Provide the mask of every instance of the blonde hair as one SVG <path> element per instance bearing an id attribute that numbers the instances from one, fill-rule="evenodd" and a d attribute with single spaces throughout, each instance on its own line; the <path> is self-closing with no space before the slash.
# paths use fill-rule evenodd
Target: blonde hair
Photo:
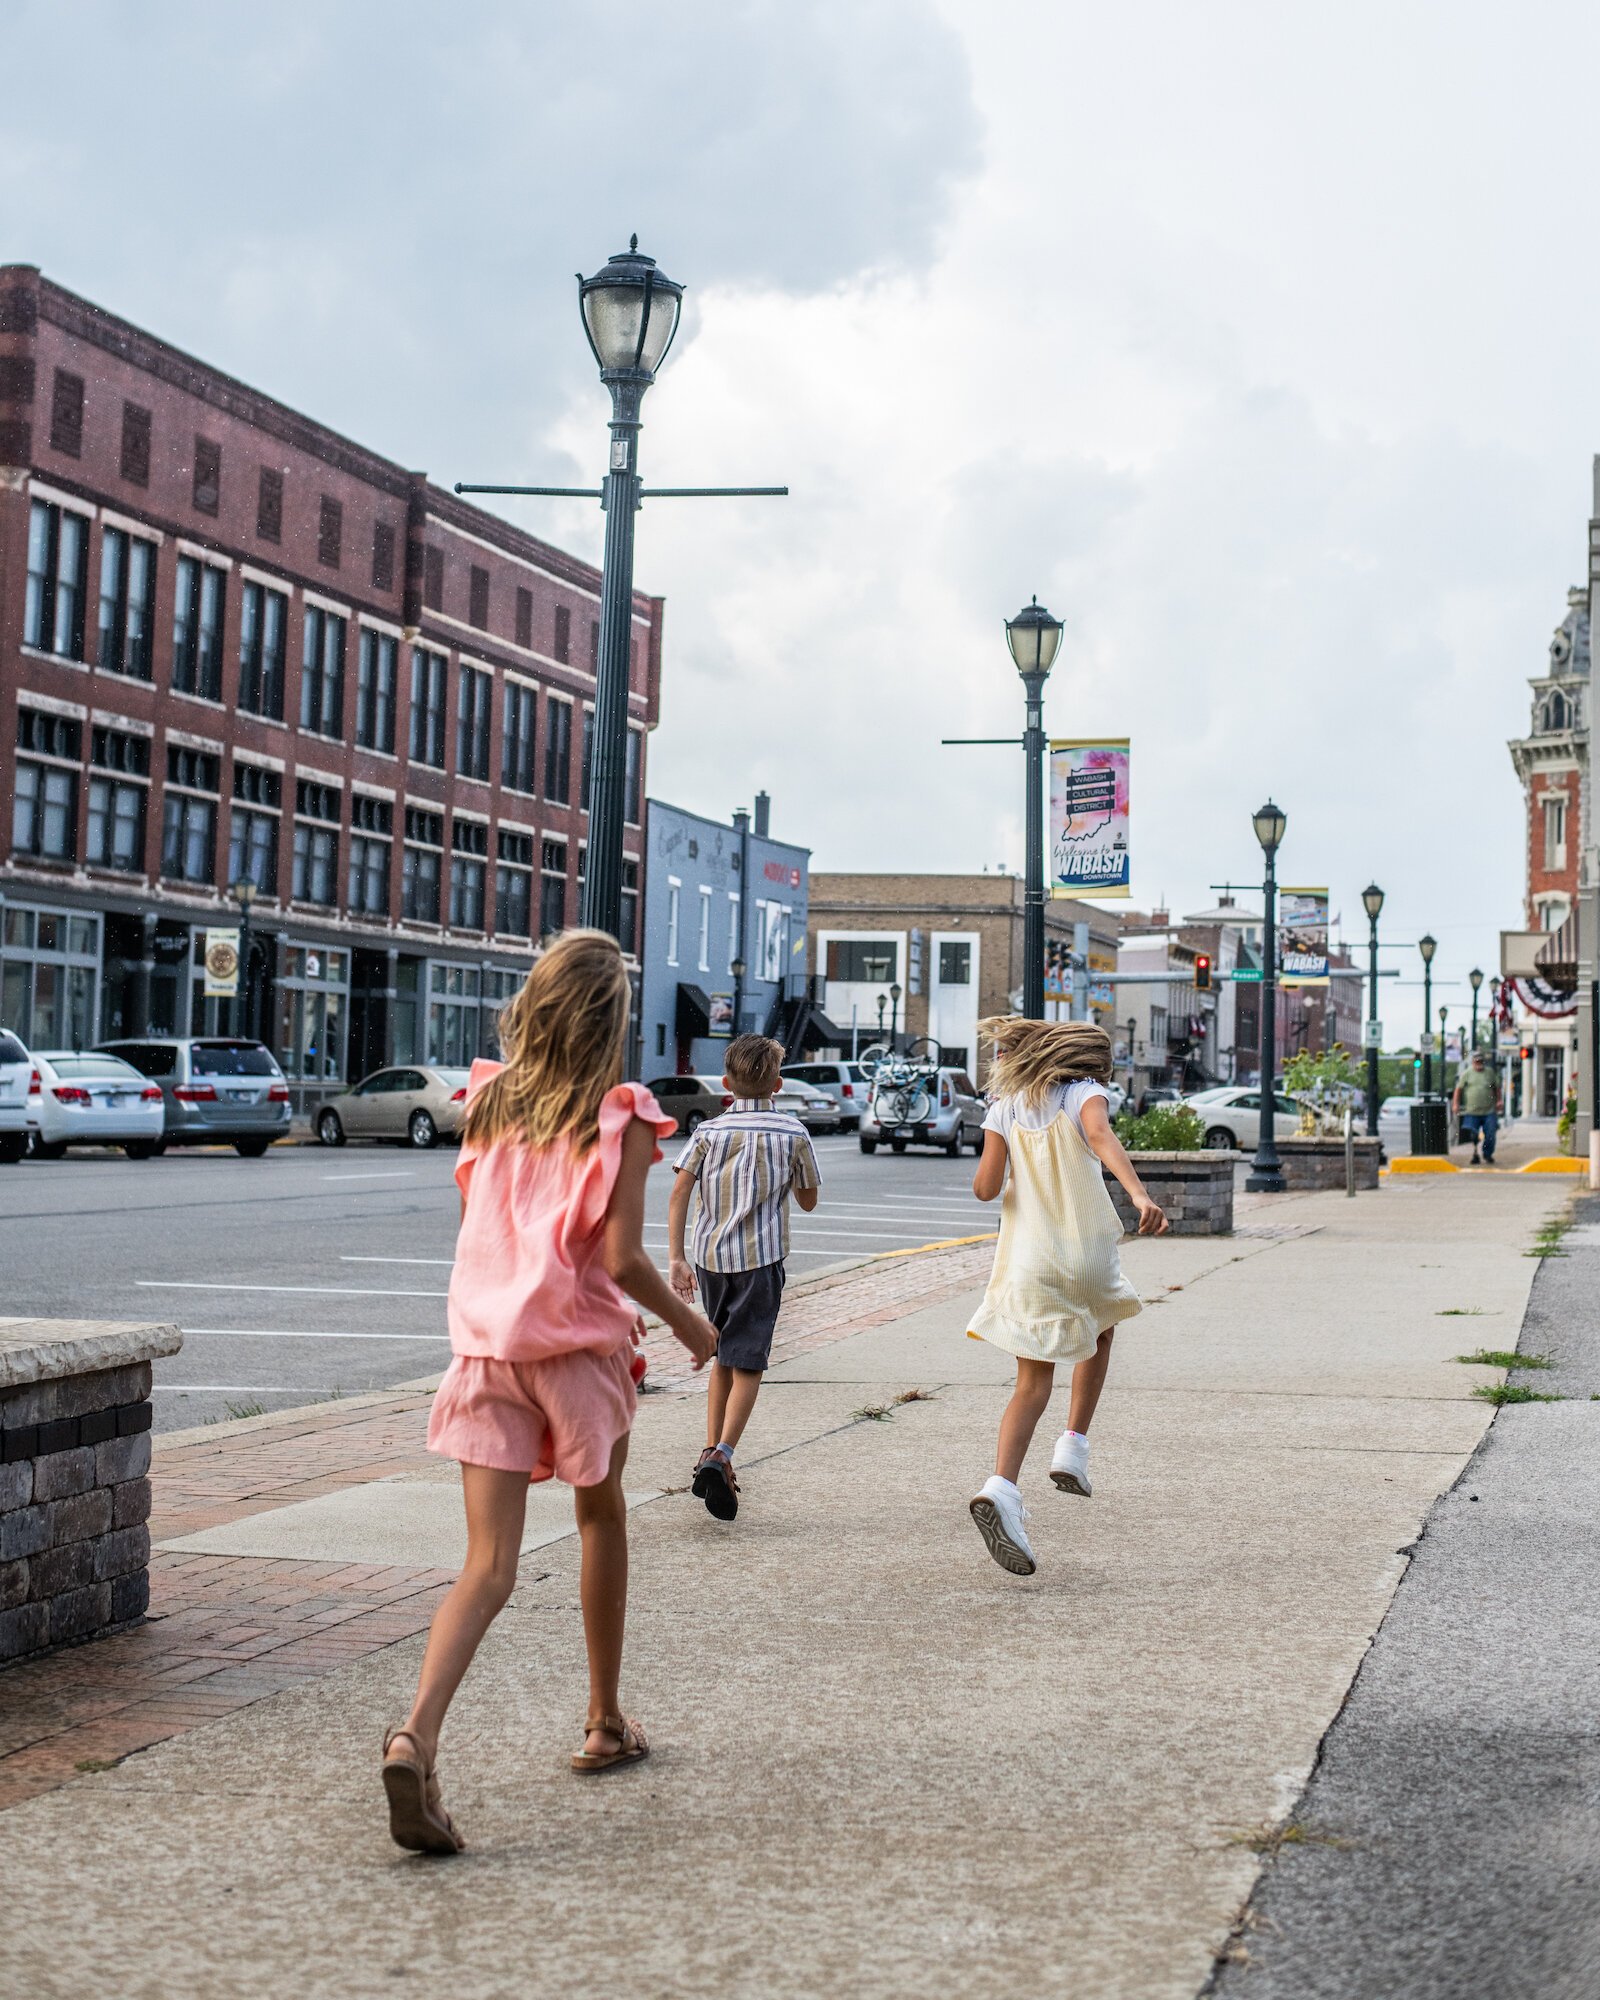
<path id="1" fill-rule="evenodd" d="M 743 1097 L 773 1095 L 781 1083 L 781 1069 L 786 1053 L 784 1046 L 771 1038 L 747 1033 L 733 1041 L 726 1051 L 724 1069 L 727 1079 Z"/>
<path id="2" fill-rule="evenodd" d="M 499 1015 L 498 1032 L 506 1064 L 469 1102 L 462 1134 L 468 1143 L 481 1147 L 505 1139 L 537 1148 L 567 1137 L 575 1153 L 584 1153 L 597 1141 L 600 1100 L 622 1080 L 630 998 L 629 980 L 618 943 L 605 932 L 583 929 L 563 933 L 541 953 L 520 990 Z"/>
<path id="3" fill-rule="evenodd" d="M 987 1080 L 990 1094 L 996 1098 L 1017 1096 L 1028 1107 L 1038 1106 L 1053 1088 L 1064 1082 L 1087 1079 L 1106 1083 L 1111 1076 L 1111 1041 L 1104 1030 L 1090 1022 L 1040 1022 L 1010 1015 L 982 1019 L 977 1025 L 979 1036 L 993 1041 L 994 1052 Z"/>

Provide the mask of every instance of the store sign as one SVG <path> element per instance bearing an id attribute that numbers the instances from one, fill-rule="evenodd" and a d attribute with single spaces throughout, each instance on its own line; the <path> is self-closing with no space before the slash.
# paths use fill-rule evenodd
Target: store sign
<path id="1" fill-rule="evenodd" d="M 1381 1020 L 1369 1020 L 1364 1023 L 1362 1045 L 1364 1050 L 1381 1050 L 1383 1045 L 1383 1032 Z"/>
<path id="2" fill-rule="evenodd" d="M 238 928 L 224 929 L 208 928 L 205 933 L 204 964 L 204 997 L 232 998 L 238 994 L 240 963 L 239 944 L 240 934 Z"/>
<path id="3" fill-rule="evenodd" d="M 1328 980 L 1328 890 L 1324 888 L 1284 888 L 1281 893 L 1279 916 L 1279 964 L 1285 986 L 1325 985 Z"/>
<path id="4" fill-rule="evenodd" d="M 708 1037 L 730 1039 L 733 1032 L 733 997 L 731 993 L 714 993 L 709 996 L 708 1015 Z"/>
<path id="5" fill-rule="evenodd" d="M 1050 818 L 1051 894 L 1060 897 L 1122 899 L 1130 894 L 1129 829 L 1129 739 L 1052 740 L 1050 743 Z"/>

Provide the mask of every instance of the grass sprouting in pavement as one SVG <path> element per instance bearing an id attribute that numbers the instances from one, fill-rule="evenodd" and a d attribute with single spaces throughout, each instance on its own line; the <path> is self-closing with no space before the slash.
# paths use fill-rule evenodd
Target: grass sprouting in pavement
<path id="1" fill-rule="evenodd" d="M 1555 1365 L 1548 1356 L 1521 1353 L 1505 1350 L 1479 1349 L 1471 1353 L 1453 1357 L 1457 1363 L 1494 1367 L 1509 1371 L 1547 1370 Z"/>

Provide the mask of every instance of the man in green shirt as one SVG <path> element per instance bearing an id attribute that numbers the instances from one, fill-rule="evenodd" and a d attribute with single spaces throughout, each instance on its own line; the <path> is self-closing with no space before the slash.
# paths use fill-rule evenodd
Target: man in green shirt
<path id="1" fill-rule="evenodd" d="M 1462 1138 L 1472 1138 L 1473 1152 L 1469 1164 L 1479 1164 L 1480 1135 L 1483 1163 L 1493 1164 L 1499 1114 L 1503 1105 L 1497 1075 L 1487 1070 L 1482 1052 L 1477 1050 L 1472 1056 L 1470 1068 L 1458 1077 L 1452 1100 Z"/>

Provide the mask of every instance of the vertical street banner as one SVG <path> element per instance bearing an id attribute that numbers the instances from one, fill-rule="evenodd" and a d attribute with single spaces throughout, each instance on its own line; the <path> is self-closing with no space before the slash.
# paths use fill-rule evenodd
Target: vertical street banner
<path id="1" fill-rule="evenodd" d="M 1129 739 L 1060 740 L 1051 739 L 1049 765 L 1050 890 L 1054 897 L 1116 899 L 1129 897 Z"/>
<path id="2" fill-rule="evenodd" d="M 204 997 L 233 998 L 239 991 L 240 955 L 239 951 L 240 935 L 238 929 L 208 928 L 205 933 L 204 960 Z"/>
<path id="3" fill-rule="evenodd" d="M 1278 908 L 1279 975 L 1284 986 L 1315 986 L 1328 984 L 1329 891 L 1324 887 L 1284 887 L 1280 892 Z"/>

